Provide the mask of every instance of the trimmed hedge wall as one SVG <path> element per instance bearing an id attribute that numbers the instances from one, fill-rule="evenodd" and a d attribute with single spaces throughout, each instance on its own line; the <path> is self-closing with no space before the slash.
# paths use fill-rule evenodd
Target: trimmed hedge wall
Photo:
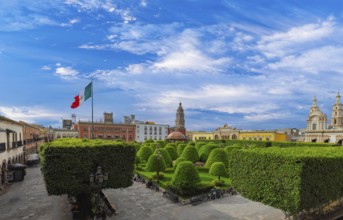
<path id="1" fill-rule="evenodd" d="M 284 142 L 268 141 L 264 141 L 244 140 L 225 140 L 226 145 L 242 146 L 243 147 L 252 146 L 261 148 L 270 147 L 317 147 L 330 147 L 337 146 L 337 145 L 330 143 L 323 143 L 303 142 Z"/>
<path id="2" fill-rule="evenodd" d="M 85 193 L 87 194 L 91 192 L 89 177 L 90 174 L 95 172 L 98 164 L 102 166 L 102 171 L 108 173 L 108 180 L 106 184 L 103 188 L 118 188 L 132 186 L 132 178 L 134 169 L 135 153 L 135 145 L 105 140 L 71 139 L 59 139 L 53 142 L 48 142 L 40 146 L 41 161 L 42 171 L 47 191 L 49 195 L 63 195 L 61 194 L 76 195 Z"/>
<path id="3" fill-rule="evenodd" d="M 304 210 L 310 210 L 321 206 L 337 199 L 343 196 L 343 172 L 342 168 L 343 164 L 343 148 L 333 147 L 316 147 L 280 148 L 274 147 L 272 148 L 266 148 L 244 149 L 233 151 L 230 163 L 230 168 L 232 183 L 236 190 L 248 198 L 278 208 L 295 215 Z"/>

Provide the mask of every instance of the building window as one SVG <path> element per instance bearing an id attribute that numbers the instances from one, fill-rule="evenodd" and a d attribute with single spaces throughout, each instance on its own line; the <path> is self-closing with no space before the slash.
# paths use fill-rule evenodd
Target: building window
<path id="1" fill-rule="evenodd" d="M 317 124 L 313 124 L 312 126 L 312 130 L 317 130 Z"/>

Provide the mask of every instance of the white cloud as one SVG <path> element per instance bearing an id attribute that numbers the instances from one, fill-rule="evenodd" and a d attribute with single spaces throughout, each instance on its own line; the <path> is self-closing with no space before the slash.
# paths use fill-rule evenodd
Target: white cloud
<path id="1" fill-rule="evenodd" d="M 309 43 L 318 41 L 330 36 L 333 32 L 335 23 L 332 16 L 325 21 L 317 23 L 308 24 L 298 27 L 292 28 L 286 32 L 281 32 L 270 35 L 263 36 L 261 40 L 257 44 L 257 49 L 262 52 L 265 56 L 270 58 L 275 57 L 281 57 L 290 53 L 297 52 L 308 45 Z"/>
<path id="2" fill-rule="evenodd" d="M 41 69 L 46 71 L 51 70 L 51 67 L 45 65 L 45 67 L 44 65 Z"/>
<path id="3" fill-rule="evenodd" d="M 227 67 L 231 63 L 231 59 L 227 57 L 211 58 L 204 48 L 197 32 L 190 30 L 186 30 L 168 45 L 162 48 L 158 53 L 161 56 L 160 61 L 158 61 L 153 64 L 153 68 L 162 71 L 168 71 L 193 72 L 197 71 L 210 73 L 215 73 L 221 71 L 223 67 Z"/>
<path id="4" fill-rule="evenodd" d="M 343 63 L 338 58 L 343 56 L 343 47 L 324 46 L 326 47 L 314 48 L 303 53 L 299 55 L 292 55 L 284 57 L 280 61 L 273 63 L 268 64 L 268 67 L 272 70 L 278 70 L 293 71 L 317 74 L 325 72 L 343 73 Z"/>
<path id="5" fill-rule="evenodd" d="M 147 7 L 147 1 L 145 0 L 141 0 L 140 3 L 141 6 L 143 7 Z"/>
<path id="6" fill-rule="evenodd" d="M 103 10 L 107 12 L 112 14 L 113 13 L 119 15 L 125 24 L 126 24 L 132 21 L 135 21 L 136 19 L 135 17 L 131 15 L 131 13 L 129 9 L 121 9 L 115 4 L 110 1 L 104 0 L 66 0 L 64 3 L 68 5 L 71 5 L 78 8 L 81 11 L 88 11 Z"/>
<path id="7" fill-rule="evenodd" d="M 69 80 L 74 79 L 76 79 L 79 74 L 79 72 L 71 67 L 57 67 L 55 73 L 57 75 L 63 79 Z"/>
<path id="8" fill-rule="evenodd" d="M 283 114 L 277 113 L 266 113 L 264 114 L 257 114 L 245 115 L 244 117 L 246 120 L 258 122 L 270 120 L 276 119 L 280 120 L 279 119 L 287 117 Z"/>
<path id="9" fill-rule="evenodd" d="M 30 123 L 36 123 L 38 119 L 39 120 L 49 119 L 50 120 L 56 120 L 60 121 L 61 117 L 61 114 L 53 111 L 52 110 L 44 109 L 44 107 L 40 106 L 0 106 L 0 113 L 4 115 L 4 116 L 13 120 L 20 121 L 24 121 Z"/>

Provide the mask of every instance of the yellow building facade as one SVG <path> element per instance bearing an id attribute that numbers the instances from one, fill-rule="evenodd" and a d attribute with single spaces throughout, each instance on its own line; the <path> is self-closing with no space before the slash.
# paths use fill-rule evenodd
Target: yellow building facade
<path id="1" fill-rule="evenodd" d="M 202 140 L 212 140 L 214 139 L 214 135 L 213 132 L 204 132 L 198 131 L 200 132 L 192 132 L 192 139 L 193 141 Z"/>
<path id="2" fill-rule="evenodd" d="M 284 133 L 279 133 L 275 131 L 240 131 L 239 134 L 239 140 L 246 140 L 265 141 L 286 141 L 287 139 L 287 135 Z"/>

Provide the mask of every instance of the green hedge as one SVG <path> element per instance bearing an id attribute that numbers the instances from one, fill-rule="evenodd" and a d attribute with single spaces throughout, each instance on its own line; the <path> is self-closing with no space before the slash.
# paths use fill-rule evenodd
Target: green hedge
<path id="1" fill-rule="evenodd" d="M 182 157 L 189 161 L 192 161 L 193 163 L 199 161 L 199 156 L 197 151 L 195 147 L 193 146 L 187 146 L 183 151 L 181 155 L 181 157 Z"/>
<path id="2" fill-rule="evenodd" d="M 200 161 L 205 162 L 207 161 L 208 157 L 212 150 L 216 149 L 214 148 L 219 148 L 219 145 L 214 143 L 209 143 L 205 145 L 200 148 L 199 153 L 199 157 Z"/>
<path id="3" fill-rule="evenodd" d="M 168 152 L 170 157 L 171 157 L 172 160 L 176 160 L 178 157 L 177 151 L 175 146 L 168 145 L 168 147 L 167 145 L 164 149 Z"/>
<path id="4" fill-rule="evenodd" d="M 190 188 L 201 182 L 200 176 L 198 171 L 195 166 L 191 161 L 181 161 L 177 166 L 173 175 L 172 180 L 172 184 L 176 187 L 180 189 L 185 188 Z"/>
<path id="5" fill-rule="evenodd" d="M 178 144 L 177 149 L 177 153 L 180 157 L 182 153 L 186 146 L 187 145 L 183 143 L 179 143 L 181 144 Z"/>
<path id="6" fill-rule="evenodd" d="M 147 161 L 152 153 L 153 153 L 152 149 L 148 146 L 143 145 L 139 150 L 137 153 L 137 156 L 140 157 L 141 161 Z"/>
<path id="7" fill-rule="evenodd" d="M 212 150 L 207 160 L 205 165 L 207 168 L 211 168 L 211 165 L 216 162 L 221 162 L 226 166 L 224 167 L 229 167 L 229 160 L 226 151 L 222 148 L 217 148 Z"/>
<path id="8" fill-rule="evenodd" d="M 132 185 L 132 178 L 134 169 L 135 153 L 135 145 L 105 140 L 71 139 L 59 139 L 53 142 L 48 142 L 40 146 L 41 161 L 42 171 L 47 191 L 49 195 L 59 195 L 66 194 L 70 195 L 89 194 L 92 190 L 90 186 L 89 175 L 95 172 L 98 164 L 102 166 L 102 171 L 108 173 L 108 182 L 101 188 L 118 188 L 127 187 Z"/>
<path id="9" fill-rule="evenodd" d="M 159 160 L 157 154 L 152 154 L 149 158 L 145 168 L 146 171 L 150 172 L 159 171 L 163 171 L 165 170 L 167 165 L 166 165 L 163 155 Z"/>
<path id="10" fill-rule="evenodd" d="M 233 151 L 230 163 L 230 169 L 232 181 L 232 185 L 247 198 L 264 203 L 291 213 L 295 215 L 304 210 L 311 210 L 343 196 L 343 173 L 342 169 L 343 163 L 343 148 L 333 147 L 318 147 L 284 148 L 272 147 L 274 148 L 266 148 L 244 149 Z"/>
<path id="11" fill-rule="evenodd" d="M 165 162 L 166 166 L 171 167 L 173 166 L 173 162 L 169 154 L 166 149 L 162 148 L 161 148 L 157 149 L 156 149 L 154 153 L 157 154 L 157 151 L 159 150 L 161 155 L 163 158 Z"/>

